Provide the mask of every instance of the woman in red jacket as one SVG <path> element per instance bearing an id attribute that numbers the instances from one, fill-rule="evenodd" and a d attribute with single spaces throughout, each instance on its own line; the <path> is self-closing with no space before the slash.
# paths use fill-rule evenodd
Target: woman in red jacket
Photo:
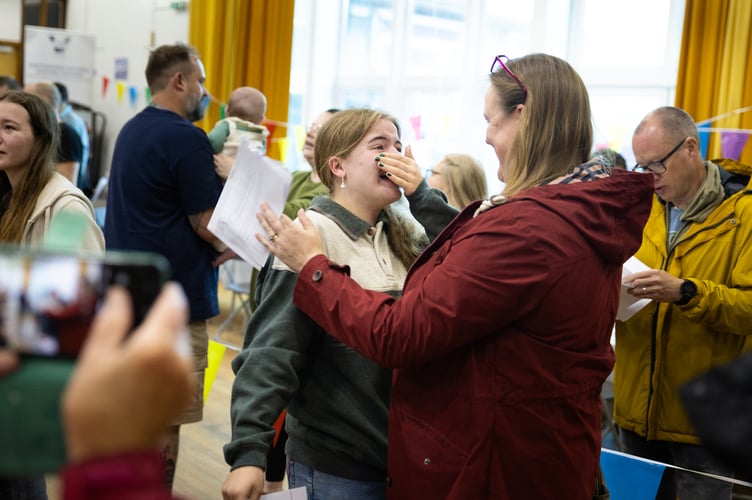
<path id="1" fill-rule="evenodd" d="M 638 248 L 649 209 L 653 185 L 652 176 L 610 170 L 595 162 L 587 163 L 592 144 L 591 114 L 587 90 L 576 71 L 561 58 L 535 53 L 518 59 L 496 56 L 485 101 L 486 142 L 494 148 L 499 161 L 498 178 L 505 183 L 504 193 L 466 207 L 420 256 L 410 270 L 400 299 L 359 287 L 349 276 L 349 269 L 325 258 L 317 233 L 304 214 L 299 214 L 299 225 L 266 209 L 259 215 L 267 234 L 256 238 L 299 274 L 294 297 L 295 304 L 327 331 L 366 356 L 394 370 L 388 441 L 389 498 L 590 499 L 595 489 L 600 447 L 601 387 L 615 360 L 609 341 L 618 305 L 622 263 Z M 381 167 L 390 174 L 394 155 L 384 153 Z"/>

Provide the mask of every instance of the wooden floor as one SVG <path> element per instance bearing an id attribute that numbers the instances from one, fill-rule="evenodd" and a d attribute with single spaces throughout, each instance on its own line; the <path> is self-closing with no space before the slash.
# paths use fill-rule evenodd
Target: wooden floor
<path id="1" fill-rule="evenodd" d="M 222 447 L 230 439 L 230 402 L 231 388 L 234 375 L 229 364 L 237 352 L 227 347 L 205 406 L 203 420 L 198 423 L 181 426 L 181 438 L 177 470 L 173 492 L 183 497 L 197 500 L 222 499 L 221 487 L 230 470 L 223 458 Z M 231 327 L 221 336 L 224 340 L 238 346 L 242 345 L 243 325 L 243 315 L 239 314 Z M 209 333 L 211 338 L 220 322 L 228 315 L 229 305 L 228 300 L 221 300 L 222 306 L 222 314 L 210 323 Z M 230 295 L 226 293 L 225 299 Z"/>
<path id="2" fill-rule="evenodd" d="M 229 471 L 222 454 L 222 447 L 230 438 L 230 428 L 229 413 L 231 388 L 234 376 L 229 364 L 237 352 L 227 347 L 222 359 L 217 376 L 205 405 L 204 418 L 201 422 L 182 426 L 177 470 L 173 492 L 183 498 L 195 500 L 222 499 L 221 486 Z M 244 316 L 240 313 L 221 338 L 237 346 L 242 344 L 243 324 Z M 211 338 L 219 325 L 229 312 L 231 295 L 220 286 L 220 302 L 221 314 L 209 323 L 209 333 Z M 57 476 L 51 476 L 47 478 L 49 500 L 59 500 Z"/>

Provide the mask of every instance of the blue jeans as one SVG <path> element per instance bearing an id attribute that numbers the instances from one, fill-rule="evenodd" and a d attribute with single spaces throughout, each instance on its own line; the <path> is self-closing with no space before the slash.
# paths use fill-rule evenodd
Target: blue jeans
<path id="1" fill-rule="evenodd" d="M 290 460 L 288 464 L 288 478 L 289 488 L 293 488 L 305 486 L 307 491 L 308 500 L 383 500 L 385 496 L 386 481 L 366 481 L 354 480 L 328 474 L 314 470 L 302 464 Z"/>
<path id="2" fill-rule="evenodd" d="M 734 478 L 733 470 L 718 461 L 711 453 L 701 446 L 664 441 L 649 441 L 634 432 L 621 429 L 621 435 L 626 453 L 649 459 L 671 464 L 688 469 L 710 473 L 731 478 Z M 732 483 L 714 479 L 692 473 L 666 468 L 655 500 L 674 500 L 678 497 L 682 500 L 732 500 Z"/>

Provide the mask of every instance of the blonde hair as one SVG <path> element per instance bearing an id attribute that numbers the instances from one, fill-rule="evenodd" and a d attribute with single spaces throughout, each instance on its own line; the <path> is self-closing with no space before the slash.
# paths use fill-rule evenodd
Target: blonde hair
<path id="1" fill-rule="evenodd" d="M 331 191 L 338 189 L 336 183 L 337 179 L 329 167 L 329 160 L 334 157 L 345 159 L 365 137 L 374 125 L 381 120 L 388 120 L 395 125 L 398 136 L 402 133 L 397 119 L 390 115 L 382 112 L 365 108 L 355 108 L 340 111 L 336 113 L 322 126 L 317 135 L 314 150 L 314 167 L 323 184 Z M 387 220 L 386 227 L 387 237 L 391 248 L 405 266 L 409 267 L 428 242 L 424 235 L 416 236 L 413 224 L 387 206 L 382 211 Z"/>
<path id="2" fill-rule="evenodd" d="M 528 90 L 526 97 L 519 85 L 502 67 L 490 75 L 491 83 L 506 114 L 514 113 L 520 104 L 525 105 L 520 117 L 518 130 L 510 148 L 507 162 L 504 194 L 509 195 L 541 184 L 564 174 L 573 167 L 587 161 L 592 147 L 593 136 L 591 110 L 587 89 L 576 71 L 565 60 L 545 54 L 533 54 L 508 61 L 507 66 L 522 82 Z"/>
<path id="3" fill-rule="evenodd" d="M 477 160 L 467 154 L 447 154 L 439 163 L 446 167 L 440 173 L 446 182 L 446 193 L 449 204 L 461 210 L 474 201 L 485 199 L 487 195 L 487 189 L 486 176 L 482 166 Z"/>
<path id="4" fill-rule="evenodd" d="M 0 200 L 0 242 L 21 243 L 26 225 L 34 210 L 38 197 L 53 175 L 53 161 L 57 152 L 59 139 L 59 127 L 53 107 L 36 95 L 20 91 L 11 91 L 0 96 L 0 102 L 7 102 L 19 105 L 27 111 L 34 138 L 34 142 L 28 162 L 24 169 L 20 179 L 14 189 L 3 194 Z M 1 176 L 6 176 L 5 172 L 0 172 Z"/>

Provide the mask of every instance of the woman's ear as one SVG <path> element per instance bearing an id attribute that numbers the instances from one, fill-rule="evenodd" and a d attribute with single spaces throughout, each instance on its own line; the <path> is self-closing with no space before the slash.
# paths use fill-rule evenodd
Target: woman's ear
<path id="1" fill-rule="evenodd" d="M 345 171 L 342 162 L 339 158 L 335 157 L 331 157 L 328 161 L 328 165 L 330 170 L 334 176 L 334 177 L 339 178 L 343 178 L 345 175 Z"/>

